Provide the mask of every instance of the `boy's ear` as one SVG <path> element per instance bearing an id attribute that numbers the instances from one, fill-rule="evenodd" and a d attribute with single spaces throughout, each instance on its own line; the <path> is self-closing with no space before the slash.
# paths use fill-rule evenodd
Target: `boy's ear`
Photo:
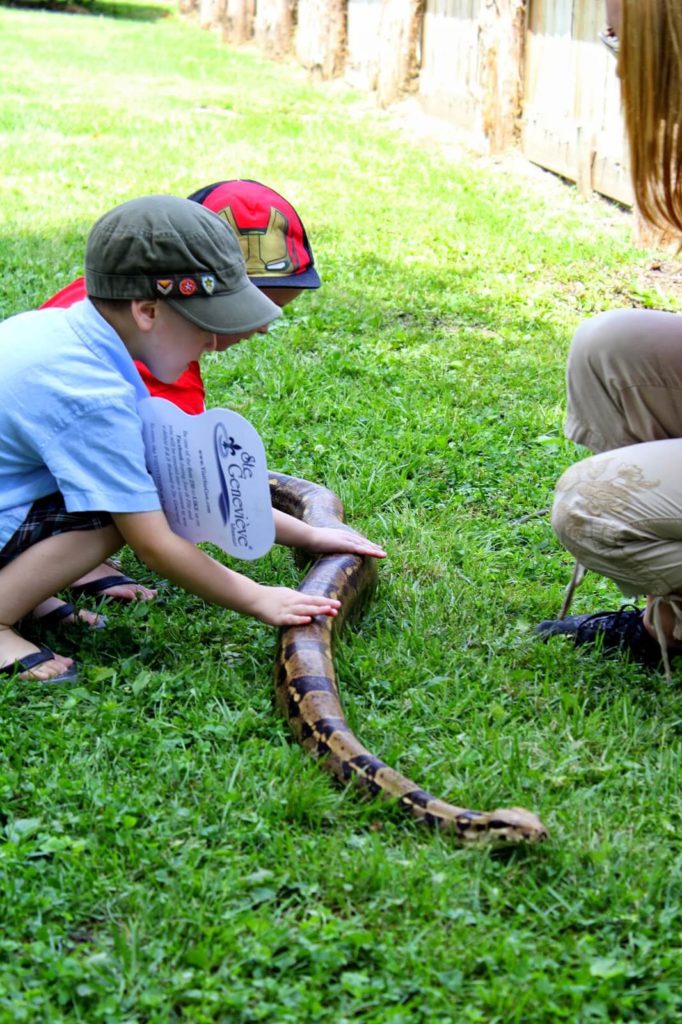
<path id="1" fill-rule="evenodd" d="M 154 299 L 136 299 L 131 301 L 131 312 L 137 327 L 141 330 L 147 332 L 152 329 L 158 315 L 158 300 Z"/>

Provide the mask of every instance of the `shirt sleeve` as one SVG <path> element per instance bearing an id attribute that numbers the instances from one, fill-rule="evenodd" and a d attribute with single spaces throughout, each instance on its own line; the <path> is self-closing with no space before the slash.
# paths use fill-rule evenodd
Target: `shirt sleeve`
<path id="1" fill-rule="evenodd" d="M 104 511 L 114 513 L 156 511 L 161 508 L 158 492 L 146 465 L 141 421 L 129 406 L 106 405 L 73 418 L 66 427 L 52 437 L 43 450 L 42 455 L 64 498 L 67 512 Z"/>

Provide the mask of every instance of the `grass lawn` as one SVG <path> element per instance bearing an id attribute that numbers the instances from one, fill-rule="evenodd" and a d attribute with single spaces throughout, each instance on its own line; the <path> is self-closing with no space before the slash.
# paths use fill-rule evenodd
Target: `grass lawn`
<path id="1" fill-rule="evenodd" d="M 151 191 L 185 194 L 222 177 L 252 177 L 273 185 L 299 208 L 313 243 L 324 288 L 299 299 L 269 334 L 206 361 L 210 405 L 230 405 L 255 423 L 275 469 L 323 482 L 343 497 L 349 521 L 388 548 L 378 591 L 363 620 L 338 645 L 337 666 L 349 720 L 369 748 L 435 794 L 472 808 L 521 804 L 538 812 L 551 831 L 550 843 L 503 857 L 461 849 L 387 807 L 336 787 L 290 738 L 272 704 L 275 631 L 166 587 L 154 605 L 109 606 L 106 631 L 65 630 L 50 640 L 81 665 L 78 687 L 48 691 L 13 681 L 0 685 L 0 1022 L 10 1022 L 415 1024 L 419 1022 L 674 1022 L 682 1016 L 681 686 L 618 661 L 534 641 L 533 624 L 557 612 L 571 562 L 553 538 L 546 512 L 557 476 L 579 453 L 562 438 L 564 362 L 570 335 L 583 317 L 621 305 L 681 306 L 652 285 L 651 254 L 631 247 L 630 217 L 557 181 L 482 159 L 449 160 L 439 148 L 400 131 L 360 93 L 342 85 L 312 86 L 298 68 L 266 62 L 253 52 L 230 50 L 165 7 L 103 4 L 84 15 L 0 7 L 0 181 L 0 317 L 36 306 L 81 272 L 85 236 L 94 219 L 114 204 Z M 297 583 L 291 552 L 277 548 L 262 561 L 241 567 L 263 581 Z M 577 611 L 618 605 L 620 595 L 608 582 L 589 576 L 574 602 Z M 143 581 L 150 574 L 128 553 L 124 568 Z"/>

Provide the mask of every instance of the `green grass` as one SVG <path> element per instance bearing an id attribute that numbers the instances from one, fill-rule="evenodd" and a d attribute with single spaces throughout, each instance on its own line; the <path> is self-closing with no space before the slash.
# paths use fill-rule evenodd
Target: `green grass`
<path id="1" fill-rule="evenodd" d="M 479 160 L 447 161 L 438 148 L 397 133 L 389 117 L 346 86 L 313 87 L 296 67 L 269 63 L 178 20 L 167 6 L 101 5 L 83 16 L 0 7 L 2 202 L 0 206 L 0 316 L 36 306 L 81 271 L 84 240 L 92 220 L 116 203 L 147 192 L 187 193 L 220 177 L 253 177 L 271 184 L 297 205 L 313 242 L 324 287 L 298 300 L 271 332 L 207 363 L 209 402 L 234 407 L 256 424 L 276 469 L 324 482 L 342 496 L 350 521 L 389 549 L 376 596 L 360 625 L 338 646 L 337 665 L 349 719 L 368 747 L 438 795 L 475 808 L 519 804 L 538 810 L 552 834 L 547 846 L 502 857 L 462 850 L 382 806 L 335 787 L 292 741 L 271 702 L 275 632 L 166 587 L 155 606 L 108 607 L 109 628 L 98 635 L 64 631 L 52 641 L 77 657 L 82 673 L 76 689 L 48 691 L 15 682 L 0 687 L 0 1022 L 166 1022 L 416 1024 L 420 1022 L 674 1022 L 682 1015 L 681 690 L 658 675 L 533 639 L 533 625 L 556 612 L 571 568 L 544 515 L 558 474 L 578 455 L 562 438 L 564 362 L 571 333 L 583 317 L 620 304 L 661 305 L 661 297 L 641 283 L 650 254 L 631 248 L 629 217 L 562 184 Z M 246 570 L 266 582 L 298 580 L 290 552 L 279 549 Z M 575 609 L 618 604 L 614 586 L 588 576 Z M 148 573 L 128 554 L 125 567 L 143 581 Z"/>

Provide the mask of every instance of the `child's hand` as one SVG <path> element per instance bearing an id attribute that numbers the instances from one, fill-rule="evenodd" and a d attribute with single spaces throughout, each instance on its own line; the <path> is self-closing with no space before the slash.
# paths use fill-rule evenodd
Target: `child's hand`
<path id="1" fill-rule="evenodd" d="M 249 611 L 257 618 L 270 625 L 281 626 L 308 624 L 314 616 L 320 615 L 335 616 L 342 604 L 338 600 L 315 595 L 309 595 L 284 587 L 269 587 L 261 586 L 255 605 Z"/>
<path id="2" fill-rule="evenodd" d="M 310 539 L 306 538 L 305 546 L 308 550 L 318 553 L 344 553 L 369 556 L 379 558 L 386 558 L 386 552 L 381 548 L 354 530 L 316 527 L 312 527 L 309 534 Z"/>

